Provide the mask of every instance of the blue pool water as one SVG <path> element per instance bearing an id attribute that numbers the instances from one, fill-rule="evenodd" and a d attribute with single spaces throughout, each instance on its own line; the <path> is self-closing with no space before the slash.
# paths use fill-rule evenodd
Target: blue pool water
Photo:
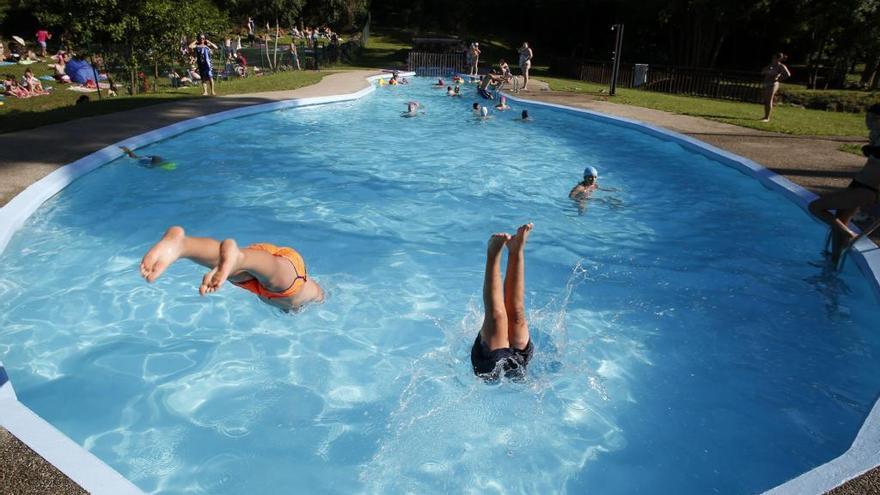
<path id="1" fill-rule="evenodd" d="M 767 489 L 846 451 L 880 390 L 877 298 L 851 262 L 842 277 L 825 275 L 818 265 L 825 231 L 795 205 L 740 173 L 667 141 L 580 115 L 533 106 L 534 123 L 515 122 L 521 106 L 483 122 L 470 116 L 471 97 L 452 100 L 422 82 L 383 89 L 359 101 L 255 115 L 196 130 L 140 150 L 174 159 L 177 171 L 149 170 L 120 159 L 75 182 L 36 213 L 0 257 L 0 352 L 22 401 L 148 492 L 175 493 L 754 493 Z M 182 224 L 190 234 L 294 246 L 304 255 L 312 274 L 328 291 L 327 302 L 294 316 L 283 315 L 232 285 L 204 299 L 196 291 L 204 269 L 182 260 L 152 286 L 140 279 L 137 265 L 145 251 L 170 224 Z M 527 221 L 536 224 L 526 254 L 527 302 L 536 353 L 527 382 L 486 385 L 472 376 L 468 351 L 482 319 L 480 294 L 486 238 Z M 599 167 L 602 187 L 581 216 L 566 196 L 587 163 Z M 398 117 L 411 98 L 425 103 L 426 113 L 412 120 Z"/>

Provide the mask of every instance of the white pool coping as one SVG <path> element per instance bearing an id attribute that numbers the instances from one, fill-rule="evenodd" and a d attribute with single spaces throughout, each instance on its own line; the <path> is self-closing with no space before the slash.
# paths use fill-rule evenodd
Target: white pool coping
<path id="1" fill-rule="evenodd" d="M 721 149 L 686 135 L 636 120 L 557 104 L 531 100 L 504 93 L 509 100 L 536 106 L 549 107 L 578 114 L 586 114 L 599 120 L 639 130 L 653 136 L 679 143 L 685 148 L 738 170 L 747 175 L 756 179 L 767 188 L 780 193 L 809 213 L 808 204 L 818 196 L 767 168 L 751 160 Z M 799 476 L 765 492 L 764 495 L 820 495 L 880 465 L 880 400 L 878 398 L 860 429 L 850 448 L 842 455 Z M 855 244 L 847 259 L 855 262 L 872 287 L 875 294 L 880 302 L 880 248 L 870 239 L 864 238 Z"/>
<path id="2" fill-rule="evenodd" d="M 371 83 L 364 89 L 348 94 L 287 100 L 238 108 L 178 122 L 116 143 L 59 168 L 28 187 L 0 209 L 0 255 L 4 251 L 13 235 L 42 204 L 78 178 L 123 155 L 119 145 L 135 149 L 202 127 L 230 119 L 277 110 L 360 99 L 376 89 Z M 67 476 L 91 493 L 125 494 L 141 492 L 138 488 L 92 454 L 71 440 L 17 400 L 11 382 L 2 380 L 5 373 L 0 365 L 0 424 Z M 757 163 L 682 134 L 639 121 L 561 105 L 530 100 L 506 94 L 510 100 L 531 105 L 550 107 L 569 112 L 588 115 L 599 120 L 638 130 L 660 138 L 678 143 L 687 149 L 734 168 L 758 180 L 766 187 L 781 193 L 805 210 L 815 195 Z M 771 495 L 821 494 L 875 467 L 880 459 L 880 400 L 878 400 L 864 423 L 851 447 L 843 455 L 764 493 Z M 870 240 L 864 239 L 855 245 L 850 256 L 868 278 L 880 300 L 880 249 Z M 365 78 L 370 82 L 389 77 L 390 73 Z M 413 72 L 400 72 L 402 76 L 413 77 Z"/>

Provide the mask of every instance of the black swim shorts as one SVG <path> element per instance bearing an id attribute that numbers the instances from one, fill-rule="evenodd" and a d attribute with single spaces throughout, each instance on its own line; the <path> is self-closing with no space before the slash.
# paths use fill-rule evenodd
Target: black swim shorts
<path id="1" fill-rule="evenodd" d="M 867 185 L 860 182 L 854 179 L 853 179 L 847 188 L 854 189 L 866 189 L 871 191 L 874 193 L 877 200 L 880 201 L 880 190 L 872 186 Z"/>
<path id="2" fill-rule="evenodd" d="M 512 378 L 523 378 L 525 370 L 533 355 L 534 347 L 530 340 L 525 349 L 503 348 L 490 351 L 487 345 L 482 342 L 478 333 L 471 351 L 471 359 L 474 373 L 479 376 L 493 380 L 498 378 L 498 370 L 503 371 L 505 377 Z M 497 363 L 501 363 L 500 368 Z"/>

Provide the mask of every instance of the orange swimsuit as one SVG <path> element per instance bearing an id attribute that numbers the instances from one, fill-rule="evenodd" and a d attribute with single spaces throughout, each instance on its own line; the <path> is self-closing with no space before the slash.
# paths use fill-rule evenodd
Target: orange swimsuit
<path id="1" fill-rule="evenodd" d="M 278 247 L 272 244 L 266 243 L 251 244 L 245 249 L 251 249 L 264 251 L 275 256 L 281 257 L 290 261 L 298 275 L 291 285 L 291 286 L 282 292 L 272 292 L 267 289 L 255 278 L 242 282 L 232 282 L 233 284 L 258 295 L 265 298 L 271 299 L 291 297 L 297 294 L 303 287 L 307 280 L 307 273 L 304 261 L 300 254 L 294 249 L 287 247 Z"/>

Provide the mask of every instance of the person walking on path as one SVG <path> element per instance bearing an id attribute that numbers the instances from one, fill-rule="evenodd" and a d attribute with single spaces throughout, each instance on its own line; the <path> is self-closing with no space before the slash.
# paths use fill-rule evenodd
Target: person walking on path
<path id="1" fill-rule="evenodd" d="M 529 72 L 533 55 L 533 53 L 527 42 L 524 42 L 519 50 L 519 64 L 523 77 L 523 81 L 522 90 L 527 90 L 529 78 Z"/>
<path id="2" fill-rule="evenodd" d="M 763 100 L 765 112 L 762 122 L 769 122 L 776 94 L 780 86 L 780 82 L 790 77 L 791 73 L 787 66 L 783 63 L 787 57 L 781 52 L 773 55 L 770 65 L 761 70 L 764 77 L 763 86 Z"/>

